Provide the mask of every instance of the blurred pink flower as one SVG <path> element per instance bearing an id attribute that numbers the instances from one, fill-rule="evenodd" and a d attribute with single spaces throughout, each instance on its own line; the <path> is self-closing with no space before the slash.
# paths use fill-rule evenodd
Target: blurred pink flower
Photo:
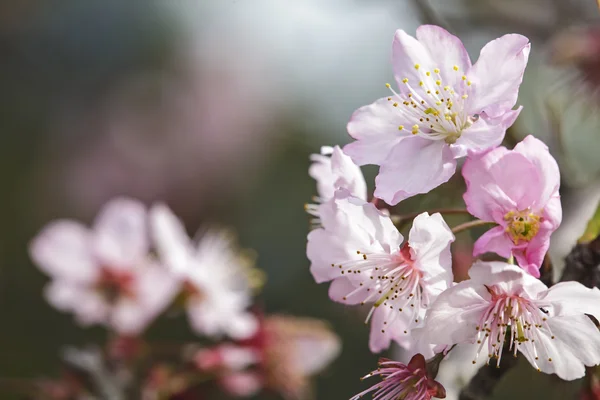
<path id="1" fill-rule="evenodd" d="M 255 317 L 247 310 L 252 302 L 251 291 L 253 283 L 251 279 L 252 269 L 248 261 L 235 249 L 230 233 L 223 230 L 214 230 L 206 232 L 197 245 L 188 236 L 182 223 L 167 206 L 162 204 L 154 206 L 151 210 L 151 228 L 161 260 L 184 283 L 185 299 L 188 316 L 191 326 L 197 333 L 214 337 L 226 334 L 236 339 L 243 339 L 255 334 L 258 325 Z"/>
<path id="2" fill-rule="evenodd" d="M 425 359 L 422 354 L 415 354 L 407 365 L 389 359 L 381 358 L 379 362 L 379 366 L 376 370 L 362 378 L 363 379 L 379 375 L 382 377 L 382 381 L 351 398 L 350 400 L 357 400 L 361 398 L 365 395 L 372 392 L 372 396 L 374 400 L 395 400 L 399 399 L 408 400 L 429 400 L 434 397 L 439 398 L 445 398 L 446 394 L 443 386 L 432 378 L 428 376 Z"/>
<path id="3" fill-rule="evenodd" d="M 462 173 L 468 186 L 464 198 L 468 210 L 472 215 L 485 221 L 495 222 L 500 225 L 493 228 L 480 237 L 474 245 L 474 256 L 489 252 L 494 252 L 508 259 L 512 252 L 520 266 L 536 277 L 540 276 L 539 270 L 548 249 L 551 234 L 560 225 L 562 214 L 559 192 L 560 176 L 558 165 L 549 153 L 546 145 L 532 136 L 528 136 L 511 151 L 501 147 L 482 153 L 470 154 L 464 165 Z"/>
<path id="4" fill-rule="evenodd" d="M 530 45 L 526 37 L 515 34 L 506 35 L 487 44 L 482 50 L 478 61 L 473 66 L 461 40 L 437 26 L 423 25 L 417 29 L 416 39 L 401 30 L 396 31 L 392 52 L 394 72 L 400 91 L 357 110 L 348 124 L 348 133 L 357 140 L 343 149 L 358 165 L 375 164 L 381 167 L 376 180 L 375 195 L 392 205 L 420 193 L 426 193 L 448 180 L 455 172 L 457 159 L 465 156 L 468 150 L 483 150 L 497 146 L 501 143 L 506 130 L 516 119 L 521 109 L 511 110 L 517 100 L 518 91 L 529 55 Z"/>
<path id="5" fill-rule="evenodd" d="M 499 366 L 506 341 L 515 356 L 519 350 L 537 370 L 550 374 L 555 373 L 563 380 L 573 380 L 585 376 L 585 367 L 600 364 L 600 334 L 594 323 L 586 314 L 600 317 L 600 291 L 596 288 L 590 289 L 577 282 L 561 282 L 549 288 L 517 266 L 502 262 L 477 262 L 470 270 L 470 279 L 457 284 L 440 295 L 431 307 L 427 316 L 426 325 L 429 340 L 436 344 L 472 343 L 474 356 L 486 347 L 489 358 L 496 358 Z"/>
<path id="6" fill-rule="evenodd" d="M 51 276 L 53 280 L 46 288 L 46 299 L 57 309 L 74 313 L 78 322 L 83 325 L 102 324 L 110 327 L 120 334 L 133 335 L 140 333 L 171 301 L 177 292 L 179 285 L 170 273 L 155 262 L 149 255 L 147 223 L 147 213 L 144 205 L 132 199 L 120 198 L 111 201 L 102 209 L 91 230 L 76 221 L 62 220 L 51 222 L 33 240 L 30 246 L 31 257 L 41 270 Z"/>
<path id="7" fill-rule="evenodd" d="M 311 263 L 311 272 L 318 283 L 332 281 L 329 291 L 332 300 L 346 304 L 373 304 L 367 320 L 373 315 L 369 345 L 372 352 L 379 352 L 389 347 L 392 339 L 404 346 L 409 346 L 411 328 L 418 327 L 424 318 L 426 309 L 435 298 L 452 284 L 452 271 L 450 245 L 454 240 L 454 236 L 440 214 L 422 213 L 414 219 L 408 242 L 402 246 L 403 238 L 388 216 L 378 210 L 374 205 L 352 196 L 343 189 L 338 191 L 333 199 L 321 206 L 320 211 L 322 227 L 308 234 L 307 255 Z"/>

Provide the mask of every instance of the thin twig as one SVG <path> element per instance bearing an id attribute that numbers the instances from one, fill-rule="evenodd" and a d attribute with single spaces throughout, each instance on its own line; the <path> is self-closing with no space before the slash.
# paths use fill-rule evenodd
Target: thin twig
<path id="1" fill-rule="evenodd" d="M 473 220 L 475 221 L 470 221 L 456 226 L 452 228 L 452 232 L 455 234 L 474 228 L 491 224 L 495 224 L 492 222 L 485 221 L 479 220 Z"/>

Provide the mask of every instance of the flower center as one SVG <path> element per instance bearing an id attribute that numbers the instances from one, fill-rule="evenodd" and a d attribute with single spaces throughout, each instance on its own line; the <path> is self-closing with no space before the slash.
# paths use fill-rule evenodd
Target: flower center
<path id="1" fill-rule="evenodd" d="M 408 335 L 408 330 L 420 320 L 422 311 L 428 306 L 427 296 L 421 287 L 422 273 L 415 266 L 410 257 L 410 248 L 406 243 L 400 250 L 392 254 L 370 254 L 359 251 L 356 252 L 360 259 L 340 264 L 332 264 L 332 268 L 339 268 L 342 275 L 347 276 L 350 281 L 358 282 L 358 286 L 344 297 L 344 301 L 348 300 L 355 296 L 363 298 L 361 305 L 368 303 L 374 303 L 365 322 L 367 323 L 377 308 L 384 306 L 396 311 L 391 319 L 383 322 L 381 332 L 385 333 L 386 325 L 390 325 L 403 313 L 410 315 L 410 324 L 406 327 L 404 333 Z"/>
<path id="2" fill-rule="evenodd" d="M 539 358 L 535 347 L 540 343 L 544 343 L 539 339 L 541 328 L 550 333 L 545 312 L 529 300 L 519 296 L 504 294 L 498 287 L 485 287 L 492 296 L 492 301 L 482 316 L 476 328 L 477 334 L 477 342 L 480 346 L 477 352 L 476 360 L 480 352 L 487 342 L 489 362 L 493 358 L 497 359 L 496 365 L 499 366 L 507 334 L 510 342 L 509 349 L 516 356 L 518 347 L 525 343 L 533 348 L 535 360 L 533 360 L 534 366 L 539 369 L 535 362 Z"/>
<path id="3" fill-rule="evenodd" d="M 414 65 L 420 80 L 419 82 L 409 82 L 408 78 L 401 79 L 404 86 L 400 88 L 400 93 L 396 93 L 389 84 L 385 85 L 392 91 L 393 96 L 388 98 L 393 107 L 397 107 L 410 125 L 397 127 L 400 131 L 407 132 L 433 140 L 443 140 L 450 144 L 455 143 L 464 131 L 473 125 L 479 117 L 477 114 L 470 116 L 466 114 L 466 103 L 471 87 L 471 83 L 465 75 L 460 75 L 459 66 L 454 66 L 453 70 L 457 74 L 456 79 L 450 79 L 455 82 L 455 87 L 445 83 L 438 67 L 431 71 L 424 71 L 418 63 Z"/>
<path id="4" fill-rule="evenodd" d="M 96 288 L 109 303 L 114 303 L 122 296 L 135 297 L 134 282 L 135 278 L 130 272 L 117 270 L 106 267 L 101 267 L 100 275 L 96 283 Z"/>
<path id="5" fill-rule="evenodd" d="M 521 211 L 510 211 L 504 216 L 504 220 L 508 223 L 505 229 L 513 241 L 516 246 L 518 244 L 522 241 L 528 242 L 538 234 L 541 218 L 538 214 L 533 213 L 528 209 Z"/>

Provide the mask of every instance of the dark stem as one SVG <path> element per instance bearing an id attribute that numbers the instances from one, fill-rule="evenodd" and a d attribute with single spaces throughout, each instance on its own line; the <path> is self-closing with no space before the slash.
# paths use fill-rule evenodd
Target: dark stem
<path id="1" fill-rule="evenodd" d="M 483 400 L 488 398 L 493 392 L 496 385 L 507 372 L 517 364 L 519 357 L 507 356 L 509 357 L 503 357 L 501 363 L 498 368 L 492 361 L 491 365 L 487 365 L 480 368 L 476 374 L 467 385 L 460 391 L 459 400 Z M 510 350 L 507 348 L 508 344 L 505 344 L 504 352 L 510 354 Z"/>
<path id="2" fill-rule="evenodd" d="M 456 226 L 452 228 L 452 232 L 455 234 L 474 228 L 491 224 L 495 224 L 492 222 L 477 220 L 473 220 L 475 221 L 470 221 Z"/>
<path id="3" fill-rule="evenodd" d="M 393 222 L 397 227 L 400 230 L 409 222 L 424 212 L 428 212 L 430 215 L 435 213 L 439 213 L 445 215 L 469 215 L 469 213 L 466 209 L 452 208 L 438 208 L 434 209 L 416 212 L 399 215 L 390 215 Z"/>

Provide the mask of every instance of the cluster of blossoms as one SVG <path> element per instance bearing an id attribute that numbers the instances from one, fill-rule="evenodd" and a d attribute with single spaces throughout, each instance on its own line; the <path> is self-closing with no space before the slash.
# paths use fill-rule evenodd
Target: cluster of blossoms
<path id="1" fill-rule="evenodd" d="M 134 390 L 146 399 L 204 398 L 207 384 L 213 383 L 233 396 L 249 396 L 263 389 L 275 391 L 290 399 L 299 399 L 310 387 L 309 378 L 324 369 L 339 353 L 340 343 L 336 335 L 322 321 L 288 316 L 263 316 L 253 304 L 253 296 L 265 278 L 253 264 L 253 258 L 236 247 L 231 232 L 213 227 L 203 231 L 198 241 L 190 239 L 183 224 L 165 204 L 157 204 L 148 209 L 140 202 L 126 198 L 116 198 L 102 208 L 91 229 L 73 220 L 58 220 L 50 223 L 32 240 L 30 248 L 31 257 L 41 270 L 53 278 L 44 290 L 47 301 L 58 310 L 73 313 L 80 326 L 103 325 L 112 335 L 105 352 L 86 352 L 70 351 L 66 361 L 78 372 L 58 381 L 48 381 L 39 383 L 40 399 L 98 398 L 124 399 Z M 162 350 L 143 340 L 143 333 L 161 314 L 176 315 L 183 310 L 194 333 L 203 340 L 201 345 L 170 346 L 166 361 L 159 356 Z M 138 383 L 122 382 L 123 368 L 130 374 L 138 370 L 142 358 L 149 363 Z M 99 375 L 101 382 L 90 388 L 83 383 Z M 107 374 L 105 364 L 110 364 L 115 374 Z M 82 370 L 89 376 L 85 381 L 80 378 Z M 104 395 L 95 392 L 99 386 Z"/>
<path id="2" fill-rule="evenodd" d="M 352 399 L 371 392 L 376 400 L 444 398 L 446 393 L 424 359 L 439 361 L 457 345 L 472 347 L 473 364 L 481 352 L 487 352 L 488 362 L 499 366 L 504 353 L 522 353 L 536 370 L 572 380 L 585 376 L 585 367 L 600 364 L 600 334 L 590 316 L 600 317 L 600 290 L 572 282 L 559 283 L 549 288 L 538 279 L 549 246 L 550 236 L 559 227 L 562 216 L 559 192 L 560 172 L 546 145 L 530 135 L 511 150 L 500 146 L 506 131 L 519 116 L 520 108 L 514 109 L 530 49 L 528 38 L 513 33 L 486 43 L 474 65 L 459 39 L 438 26 L 419 26 L 415 39 L 400 29 L 394 37 L 392 52 L 393 71 L 399 88 L 388 96 L 355 111 L 348 125 L 348 133 L 356 140 L 344 147 L 325 148 L 313 158 L 309 173 L 317 182 L 317 203 L 306 206 L 315 226 L 308 236 L 307 255 L 311 263 L 310 270 L 317 283 L 330 282 L 329 293 L 331 300 L 349 305 L 367 305 L 370 328 L 369 346 L 372 352 L 384 351 L 393 341 L 414 355 L 408 364 L 383 359 L 373 375 L 380 375 L 384 380 Z M 458 159 L 465 157 L 462 173 L 467 189 L 463 196 L 467 212 L 478 219 L 451 230 L 440 213 L 422 213 L 414 218 L 406 242 L 394 222 L 400 221 L 382 201 L 392 206 L 414 195 L 426 193 L 452 178 Z M 469 270 L 469 279 L 455 284 L 452 268 L 451 245 L 458 231 L 487 224 L 495 225 L 475 242 L 473 256 L 494 253 L 507 261 L 475 262 Z M 360 166 L 367 164 L 379 165 L 373 197 L 370 201 Z"/>

